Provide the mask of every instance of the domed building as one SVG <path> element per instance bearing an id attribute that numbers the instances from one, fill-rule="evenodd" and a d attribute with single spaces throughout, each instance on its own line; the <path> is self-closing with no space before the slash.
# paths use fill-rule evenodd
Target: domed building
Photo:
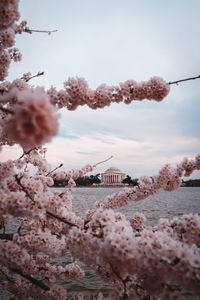
<path id="1" fill-rule="evenodd" d="M 112 167 L 108 169 L 103 173 L 101 173 L 101 184 L 104 185 L 121 185 L 123 180 L 126 176 L 126 174 L 122 172 L 121 171 L 121 170 L 115 167 Z"/>

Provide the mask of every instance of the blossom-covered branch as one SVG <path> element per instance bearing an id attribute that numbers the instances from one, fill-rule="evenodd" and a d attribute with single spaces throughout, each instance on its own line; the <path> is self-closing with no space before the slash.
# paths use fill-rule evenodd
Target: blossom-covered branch
<path id="1" fill-rule="evenodd" d="M 46 149 L 41 147 L 58 133 L 58 118 L 57 109 L 64 107 L 72 111 L 79 106 L 86 105 L 93 109 L 102 108 L 109 105 L 113 102 L 129 104 L 133 101 L 149 100 L 162 101 L 169 93 L 170 85 L 189 80 L 200 78 L 200 76 L 192 77 L 167 83 L 162 78 L 154 77 L 146 82 L 137 82 L 129 80 L 116 86 L 101 85 L 95 90 L 90 89 L 86 81 L 81 78 L 69 78 L 64 84 L 64 89 L 59 91 L 53 87 L 46 91 L 41 87 L 31 87 L 28 83 L 30 79 L 40 76 L 43 71 L 33 76 L 29 73 L 24 74 L 23 78 L 0 83 L 0 119 L 1 133 L 0 144 L 13 146 L 17 142 L 23 149 L 23 153 L 18 159 L 0 163 L 0 284 L 3 289 L 7 290 L 17 299 L 24 299 L 29 296 L 44 300 L 67 300 L 67 290 L 56 283 L 61 279 L 66 277 L 71 280 L 75 280 L 85 275 L 78 262 L 91 266 L 104 281 L 111 284 L 108 297 L 100 293 L 95 296 L 88 297 L 81 293 L 75 293 L 70 300 L 90 300 L 177 299 L 183 290 L 190 291 L 195 297 L 200 298 L 200 216 L 189 214 L 171 220 L 161 219 L 153 226 L 148 226 L 144 215 L 137 211 L 129 218 L 115 210 L 125 205 L 130 201 L 138 201 L 156 193 L 162 188 L 168 191 L 172 191 L 180 186 L 182 176 L 189 176 L 195 170 L 200 170 L 200 155 L 193 160 L 186 159 L 173 169 L 168 165 L 164 166 L 157 176 L 140 178 L 138 187 L 126 189 L 107 197 L 105 202 L 96 202 L 94 209 L 90 209 L 80 217 L 73 211 L 72 200 L 74 180 L 90 172 L 100 164 L 112 158 L 77 169 L 57 171 L 62 165 L 52 169 L 45 158 Z M 11 60 L 17 61 L 21 60 L 21 54 L 15 46 L 15 35 L 24 32 L 31 33 L 35 31 L 29 28 L 25 20 L 19 24 L 18 0 L 1 0 L 0 5 L 0 81 L 6 78 Z M 68 180 L 68 188 L 63 191 L 52 189 L 54 179 Z M 16 232 L 8 229 L 8 223 L 19 222 Z M 73 262 L 65 265 L 64 260 L 69 252 Z M 171 288 L 171 282 L 179 286 L 176 291 Z M 42 31 L 49 34 L 55 31 Z"/>
<path id="2" fill-rule="evenodd" d="M 171 191 L 177 189 L 181 184 L 181 176 L 190 176 L 194 170 L 200 170 L 200 155 L 196 155 L 195 160 L 189 160 L 186 158 L 179 164 L 174 169 L 167 165 L 162 168 L 157 176 L 147 177 L 143 177 L 139 178 L 138 185 L 132 189 L 126 188 L 118 193 L 114 193 L 114 194 L 107 197 L 107 203 L 105 207 L 115 209 L 127 205 L 129 201 L 139 201 L 149 197 L 151 195 L 157 194 L 158 190 L 163 189 L 167 191 Z"/>

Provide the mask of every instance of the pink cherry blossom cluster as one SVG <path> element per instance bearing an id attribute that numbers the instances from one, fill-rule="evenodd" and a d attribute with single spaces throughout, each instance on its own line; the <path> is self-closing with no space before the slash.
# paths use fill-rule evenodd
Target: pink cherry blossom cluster
<path id="1" fill-rule="evenodd" d="M 60 108 L 65 107 L 70 110 L 75 110 L 79 106 L 86 105 L 93 109 L 102 108 L 109 105 L 113 102 L 118 103 L 124 101 L 124 103 L 128 104 L 136 100 L 140 101 L 145 99 L 158 101 L 162 101 L 169 93 L 170 87 L 162 78 L 158 77 L 154 77 L 149 80 L 150 81 L 138 83 L 132 80 L 129 80 L 123 83 L 120 83 L 119 86 L 109 86 L 103 85 L 99 86 L 96 90 L 91 90 L 88 85 L 84 78 L 79 78 L 75 79 L 70 77 L 64 84 L 64 90 L 57 91 L 56 88 L 52 87 L 47 91 L 48 94 L 52 103 L 57 105 Z"/>
<path id="2" fill-rule="evenodd" d="M 57 279 L 67 276 L 73 280 L 85 274 L 75 261 L 79 260 L 88 265 L 94 266 L 97 273 L 107 282 L 114 283 L 119 293 L 110 292 L 109 299 L 129 299 L 146 297 L 150 295 L 155 299 L 169 296 L 176 297 L 176 293 L 168 288 L 170 278 L 184 289 L 191 290 L 195 295 L 199 296 L 200 257 L 199 250 L 200 243 L 198 233 L 200 229 L 200 217 L 196 215 L 185 215 L 180 218 L 175 218 L 170 221 L 161 220 L 153 227 L 147 226 L 145 216 L 136 212 L 129 220 L 122 214 L 106 207 L 104 203 L 96 203 L 96 209 L 87 212 L 83 218 L 77 217 L 72 210 L 72 196 L 69 188 L 64 192 L 53 190 L 49 187 L 53 183 L 52 178 L 56 175 L 60 178 L 76 178 L 77 174 L 82 176 L 93 169 L 92 165 L 81 168 L 82 172 L 75 170 L 63 173 L 51 171 L 43 166 L 47 163 L 43 156 L 47 150 L 39 148 L 27 152 L 15 161 L 10 161 L 0 164 L 0 181 L 1 187 L 0 216 L 4 223 L 4 229 L 13 217 L 20 217 L 20 226 L 16 233 L 0 233 L 0 245 L 2 255 L 0 261 L 3 269 L 2 280 L 6 284 L 2 286 L 16 295 L 22 295 L 22 287 L 29 296 L 39 295 L 39 299 L 66 299 L 67 291 L 55 284 Z M 180 175 L 200 168 L 200 160 L 198 155 L 194 161 L 185 160 L 176 167 Z M 75 263 L 64 266 L 57 266 L 53 262 L 57 257 L 62 258 L 68 250 L 71 254 Z M 168 185 L 161 180 L 160 175 L 165 170 L 167 180 L 171 180 L 169 166 L 162 169 L 158 176 L 153 178 L 156 184 L 156 177 L 168 191 Z M 102 294 L 93 298 L 85 296 L 81 293 L 73 295 L 72 299 L 107 299 Z M 145 177 L 140 180 L 140 189 L 151 187 L 152 181 Z M 31 175 L 26 168 L 27 164 L 32 164 L 38 169 Z M 19 283 L 11 284 L 13 273 L 21 277 L 14 280 Z M 118 198 L 118 208 L 122 199 Z M 152 277 L 156 281 L 152 287 Z M 178 184 L 174 184 L 173 189 L 177 188 Z M 34 280 L 36 273 L 39 280 Z M 44 161 L 41 167 L 42 157 Z M 21 281 L 22 277 L 26 283 Z M 174 170 L 170 170 L 173 175 Z"/>
<path id="3" fill-rule="evenodd" d="M 14 22 L 18 20 L 20 15 L 19 16 L 18 8 L 19 0 L 1 0 L 0 7 L 0 30 L 9 28 L 10 27 L 14 24 Z"/>
<path id="4" fill-rule="evenodd" d="M 1 122 L 2 128 L 2 140 L 8 141 L 9 144 L 11 140 L 11 144 L 16 143 L 20 144 L 25 150 L 40 146 L 45 143 L 50 141 L 52 137 L 57 134 L 58 130 L 58 116 L 53 106 L 49 101 L 48 97 L 43 88 L 38 87 L 34 89 L 32 88 L 28 88 L 26 83 L 22 81 L 16 81 L 11 84 L 7 84 L 7 91 L 0 97 L 3 103 L 7 104 L 7 108 L 8 110 L 11 106 L 13 110 L 8 111 L 7 118 L 4 117 L 3 121 Z"/>
<path id="5" fill-rule="evenodd" d="M 161 219 L 153 226 L 147 226 L 145 216 L 137 211 L 129 220 L 123 213 L 113 210 L 128 204 L 129 201 L 138 201 L 157 193 L 161 188 L 167 191 L 172 191 L 180 186 L 182 176 L 190 176 L 194 170 L 200 170 L 200 154 L 193 160 L 185 159 L 173 169 L 168 165 L 161 169 L 157 176 L 140 178 L 138 186 L 131 189 L 127 188 L 106 198 L 106 202 L 98 202 L 81 217 L 74 213 L 72 192 L 75 185 L 74 180 L 92 171 L 99 163 L 68 171 L 57 171 L 60 166 L 52 170 L 45 158 L 46 149 L 41 146 L 50 140 L 58 131 L 58 116 L 55 109 L 65 107 L 72 111 L 79 106 L 86 105 L 93 109 L 102 108 L 111 104 L 122 102 L 128 104 L 136 100 L 140 101 L 144 99 L 162 101 L 168 94 L 170 85 L 160 78 L 155 77 L 146 82 L 139 83 L 129 80 L 116 86 L 101 85 L 95 90 L 91 90 L 83 78 L 70 78 L 64 84 L 64 89 L 59 91 L 53 87 L 47 91 L 40 87 L 30 87 L 27 82 L 41 73 L 31 77 L 31 73 L 25 73 L 22 78 L 0 84 L 0 107 L 1 145 L 13 145 L 17 143 L 23 147 L 23 153 L 19 159 L 0 163 L 0 286 L 11 293 L 11 299 L 26 300 L 38 299 L 51 300 L 119 300 L 148 299 L 157 300 L 180 299 L 182 291 L 190 291 L 196 297 L 200 298 L 200 216 L 189 214 L 171 220 Z M 15 35 L 24 32 L 32 33 L 26 21 L 16 24 L 19 18 L 18 0 L 1 0 L 0 5 L 0 81 L 5 79 L 11 60 L 19 61 L 22 57 L 15 45 Z M 105 296 L 101 293 L 94 296 L 89 296 L 77 292 L 69 298 L 66 289 L 60 286 L 58 280 L 65 278 L 75 280 L 86 275 L 78 263 L 80 262 L 91 266 L 104 281 L 111 284 L 110 293 Z M 68 180 L 68 187 L 63 191 L 52 189 L 54 180 Z M 72 261 L 68 264 L 64 263 L 66 253 L 70 253 Z M 178 284 L 179 290 L 171 289 L 171 283 Z M 9 229 L 13 222 L 18 225 L 13 230 Z"/>
<path id="6" fill-rule="evenodd" d="M 170 221 L 166 219 L 160 219 L 156 227 L 157 230 L 166 231 L 173 238 L 175 238 L 183 241 L 192 246 L 194 244 L 196 244 L 199 248 L 200 246 L 200 235 L 199 235 L 195 233 L 200 232 L 200 220 L 199 215 L 195 214 L 196 215 L 189 214 L 187 215 L 183 215 L 183 216 L 179 218 L 175 217 Z"/>
<path id="7" fill-rule="evenodd" d="M 93 171 L 93 166 L 88 164 L 89 165 L 86 165 L 80 169 L 73 169 L 68 172 L 64 171 L 56 172 L 54 172 L 53 177 L 58 180 L 65 180 L 76 179 L 80 177 L 82 177 L 89 172 Z"/>
<path id="8" fill-rule="evenodd" d="M 21 21 L 21 23 L 17 25 L 16 23 L 15 26 L 15 34 L 22 34 L 24 32 L 30 33 L 31 34 L 32 32 L 28 26 L 27 27 L 27 22 L 28 21 L 25 20 Z"/>
<path id="9" fill-rule="evenodd" d="M 107 197 L 107 204 L 104 206 L 106 207 L 114 209 L 128 205 L 128 201 L 139 201 L 149 197 L 151 195 L 155 194 L 159 189 L 163 189 L 167 191 L 172 191 L 177 188 L 181 186 L 181 176 L 190 176 L 194 170 L 200 170 L 200 155 L 196 155 L 195 160 L 188 160 L 186 157 L 174 170 L 168 165 L 164 166 L 159 172 L 158 176 L 148 177 L 141 177 L 139 180 L 139 185 L 131 189 L 129 188 L 125 188 L 121 191 L 119 193 L 115 193 Z"/>
<path id="10" fill-rule="evenodd" d="M 103 278 L 109 282 L 114 281 L 121 291 L 121 298 L 125 292 L 129 297 L 126 299 L 132 299 L 131 296 L 135 289 L 134 282 L 135 278 L 137 285 L 141 285 L 142 291 L 151 295 L 158 299 L 160 294 L 171 293 L 167 291 L 168 279 L 170 278 L 183 287 L 190 290 L 195 291 L 196 295 L 199 295 L 198 285 L 199 281 L 198 277 L 200 273 L 199 267 L 200 265 L 200 256 L 198 247 L 194 242 L 192 245 L 187 243 L 187 240 L 181 240 L 174 232 L 174 236 L 169 232 L 158 227 L 153 228 L 144 226 L 135 231 L 132 227 L 133 221 L 129 223 L 123 215 L 119 219 L 119 213 L 116 214 L 113 210 L 97 209 L 88 225 L 89 229 L 85 232 L 77 228 L 71 228 L 68 244 L 73 256 L 78 258 L 86 264 L 94 264 L 98 265 L 97 271 Z M 196 222 L 200 223 L 200 217 L 195 216 Z M 152 279 L 156 281 L 152 286 Z M 143 216 L 136 216 L 139 217 L 144 220 Z M 200 230 L 196 228 L 196 233 Z M 126 289 L 123 287 L 126 283 Z M 189 217 L 191 216 L 184 216 L 184 218 Z"/>
<path id="11" fill-rule="evenodd" d="M 13 47 L 15 43 L 15 22 L 19 19 L 18 4 L 19 0 L 2 0 L 0 3 L 0 81 L 4 80 L 8 74 L 8 70 L 11 60 L 17 61 L 21 60 L 21 54 L 19 53 L 17 48 L 12 48 L 14 49 L 10 48 Z"/>
<path id="12" fill-rule="evenodd" d="M 146 218 L 143 214 L 142 214 L 138 212 L 137 212 L 135 213 L 134 213 L 132 217 L 129 221 L 131 226 L 133 230 L 134 231 L 138 231 L 143 230 L 146 225 L 145 226 Z"/>

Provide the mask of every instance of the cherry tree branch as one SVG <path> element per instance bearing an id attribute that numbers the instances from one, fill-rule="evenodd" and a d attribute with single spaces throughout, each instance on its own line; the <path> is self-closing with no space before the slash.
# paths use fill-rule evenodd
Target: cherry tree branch
<path id="1" fill-rule="evenodd" d="M 171 82 L 168 82 L 169 85 L 176 84 L 178 85 L 178 83 L 186 81 L 193 80 L 200 78 L 200 75 L 197 76 L 188 78 L 175 81 Z"/>
<path id="2" fill-rule="evenodd" d="M 47 216 L 53 217 L 54 218 L 70 226 L 73 226 L 79 228 L 78 225 L 75 224 L 68 221 L 64 218 L 58 216 L 54 214 L 49 211 L 46 211 Z M 22 189 L 23 191 L 30 200 L 35 204 L 36 204 L 35 200 L 33 198 L 24 187 L 21 183 L 21 181 L 22 177 L 18 178 L 18 177 L 19 176 L 15 175 L 16 180 L 18 184 Z M 38 207 L 38 209 L 41 209 L 41 207 Z"/>
<path id="3" fill-rule="evenodd" d="M 120 281 L 122 282 L 124 290 L 123 297 L 123 299 L 128 299 L 127 291 L 126 284 L 126 280 L 123 279 L 116 271 L 113 267 L 111 263 L 109 263 L 113 273 L 117 276 Z"/>
<path id="4" fill-rule="evenodd" d="M 32 276 L 23 274 L 21 270 L 15 268 L 11 268 L 10 270 L 15 273 L 18 274 L 29 281 L 35 285 L 36 285 L 42 289 L 46 291 L 49 291 L 50 289 L 50 287 L 49 287 L 39 280 L 38 280 L 33 277 Z"/>
<path id="5" fill-rule="evenodd" d="M 60 164 L 60 165 L 45 175 L 48 176 L 56 170 L 62 167 L 63 165 L 63 163 Z"/>
<path id="6" fill-rule="evenodd" d="M 37 30 L 26 28 L 25 27 L 24 32 L 33 33 L 31 32 L 43 33 L 47 33 L 49 35 L 52 33 L 59 31 L 57 30 Z"/>
<path id="7" fill-rule="evenodd" d="M 36 148 L 35 146 L 34 148 L 27 151 L 23 151 L 25 152 L 18 158 L 20 159 L 24 157 L 24 156 L 29 154 L 34 150 L 38 150 L 37 146 Z"/>
<path id="8" fill-rule="evenodd" d="M 30 200 L 35 204 L 35 201 L 32 197 L 24 187 L 21 183 L 22 175 L 19 179 L 17 175 L 15 175 L 16 180 L 18 185 L 22 188 L 23 191 Z"/>
<path id="9" fill-rule="evenodd" d="M 114 157 L 112 154 L 108 159 L 102 161 L 97 163 L 94 165 L 92 166 L 95 167 L 98 165 L 108 161 Z"/>
<path id="10" fill-rule="evenodd" d="M 75 224 L 68 221 L 64 218 L 62 218 L 48 211 L 46 211 L 46 213 L 47 215 L 56 219 L 70 226 L 73 226 L 79 228 L 78 225 Z"/>
<path id="11" fill-rule="evenodd" d="M 22 75 L 21 79 L 24 80 L 26 81 L 24 82 L 27 82 L 32 79 L 36 77 L 38 77 L 45 74 L 43 73 L 45 72 L 38 72 L 38 73 L 25 79 Z"/>

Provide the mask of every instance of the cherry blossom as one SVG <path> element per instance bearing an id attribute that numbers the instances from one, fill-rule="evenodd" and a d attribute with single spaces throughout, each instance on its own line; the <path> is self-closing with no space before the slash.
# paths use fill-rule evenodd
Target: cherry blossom
<path id="1" fill-rule="evenodd" d="M 189 213 L 171 220 L 161 219 L 153 226 L 148 226 L 144 214 L 135 211 L 129 219 L 116 209 L 129 204 L 129 201 L 141 201 L 163 189 L 169 192 L 179 188 L 182 176 L 189 176 L 196 170 L 200 170 L 200 154 L 192 160 L 186 158 L 173 168 L 169 165 L 164 166 L 156 175 L 150 177 L 144 176 L 140 178 L 136 187 L 124 189 L 107 197 L 103 203 L 99 201 L 80 217 L 73 210 L 73 193 L 76 179 L 92 171 L 100 164 L 110 159 L 94 164 L 88 164 L 78 169 L 66 170 L 58 170 L 63 164 L 53 169 L 44 157 L 47 149 L 42 146 L 50 141 L 58 132 L 58 109 L 65 107 L 69 110 L 74 110 L 79 106 L 87 105 L 92 109 L 102 108 L 114 102 L 129 104 L 133 101 L 151 100 L 162 101 L 169 93 L 171 84 L 192 79 L 200 78 L 200 76 L 167 83 L 159 77 L 153 77 L 149 81 L 138 83 L 130 79 L 116 86 L 101 85 L 94 90 L 90 89 L 84 78 L 69 78 L 64 84 L 64 89 L 58 90 L 53 86 L 47 91 L 42 87 L 31 87 L 28 82 L 33 78 L 44 74 L 40 72 L 32 76 L 30 71 L 12 82 L 4 81 L 8 73 L 9 66 L 12 60 L 16 62 L 21 60 L 21 54 L 15 46 L 15 34 L 41 32 L 29 28 L 26 21 L 17 22 L 19 18 L 18 0 L 1 0 L 0 5 L 0 81 L 0 118 L 1 146 L 19 144 L 24 152 L 19 158 L 0 163 L 0 287 L 11 293 L 10 299 L 87 300 L 151 299 L 155 300 L 174 299 L 181 299 L 182 292 L 189 291 L 196 299 L 200 297 L 200 215 Z M 110 283 L 110 295 L 97 294 L 90 297 L 81 292 L 76 292 L 69 298 L 67 289 L 58 284 L 60 279 L 76 280 L 86 275 L 81 264 L 89 265 L 106 283 Z M 62 191 L 51 188 L 56 180 L 68 180 L 68 186 Z M 70 253 L 72 260 L 65 264 L 65 256 Z M 9 225 L 14 223 L 18 226 L 9 231 Z M 177 290 L 172 289 L 171 284 L 177 284 Z M 49 34 L 53 31 L 42 31 Z"/>

